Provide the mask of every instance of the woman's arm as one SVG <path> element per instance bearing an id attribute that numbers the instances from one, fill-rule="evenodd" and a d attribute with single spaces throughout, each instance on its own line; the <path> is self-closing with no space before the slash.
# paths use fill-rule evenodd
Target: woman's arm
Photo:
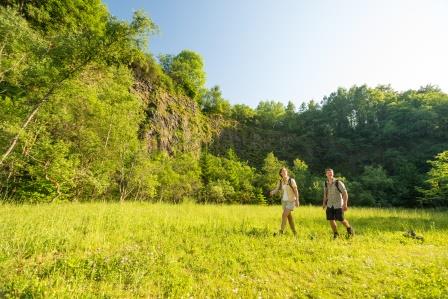
<path id="1" fill-rule="evenodd" d="M 298 188 L 296 183 L 294 179 L 291 179 L 291 186 L 294 192 L 295 196 L 296 207 L 300 205 L 299 196 Z"/>
<path id="2" fill-rule="evenodd" d="M 271 196 L 277 193 L 281 188 L 281 182 L 280 180 L 279 184 L 276 189 L 270 191 L 270 194 Z"/>

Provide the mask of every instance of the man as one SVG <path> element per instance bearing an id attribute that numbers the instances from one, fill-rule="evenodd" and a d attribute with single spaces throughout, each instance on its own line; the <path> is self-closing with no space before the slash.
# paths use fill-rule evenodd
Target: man
<path id="1" fill-rule="evenodd" d="M 344 212 L 348 210 L 348 194 L 344 183 L 334 178 L 334 171 L 330 167 L 325 170 L 327 179 L 324 186 L 323 209 L 326 209 L 326 217 L 329 222 L 333 232 L 334 238 L 335 240 L 339 235 L 337 229 L 336 219 L 339 221 L 346 227 L 348 236 L 349 237 L 353 236 L 354 232 L 347 219 L 344 219 Z"/>

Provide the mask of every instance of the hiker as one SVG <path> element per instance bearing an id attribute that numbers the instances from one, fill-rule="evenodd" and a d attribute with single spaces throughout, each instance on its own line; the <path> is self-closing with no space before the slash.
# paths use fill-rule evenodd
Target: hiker
<path id="1" fill-rule="evenodd" d="M 327 179 L 324 184 L 323 209 L 326 209 L 326 218 L 329 222 L 333 232 L 333 236 L 335 240 L 339 235 L 337 229 L 336 219 L 339 221 L 346 227 L 348 236 L 349 237 L 353 236 L 354 232 L 347 219 L 344 218 L 344 212 L 348 210 L 348 194 L 345 186 L 343 182 L 334 178 L 334 170 L 328 167 L 325 171 Z"/>
<path id="2" fill-rule="evenodd" d="M 272 190 L 270 193 L 271 196 L 275 194 L 280 191 L 282 191 L 282 205 L 283 209 L 281 226 L 278 233 L 283 235 L 287 220 L 289 223 L 289 225 L 292 231 L 295 236 L 297 235 L 293 218 L 291 213 L 294 209 L 294 208 L 299 206 L 299 195 L 296 183 L 294 179 L 289 177 L 287 169 L 284 167 L 282 167 L 279 172 L 281 178 L 278 185 L 276 189 Z"/>

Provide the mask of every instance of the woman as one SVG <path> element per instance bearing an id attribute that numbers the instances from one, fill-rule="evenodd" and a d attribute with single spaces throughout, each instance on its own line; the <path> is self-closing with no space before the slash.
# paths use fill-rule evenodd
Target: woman
<path id="1" fill-rule="evenodd" d="M 289 177 L 287 169 L 284 167 L 282 167 L 279 172 L 281 179 L 280 179 L 278 187 L 270 192 L 271 196 L 275 194 L 281 190 L 283 192 L 282 199 L 282 205 L 283 209 L 281 227 L 279 233 L 283 235 L 286 224 L 287 220 L 294 235 L 297 235 L 293 218 L 291 213 L 294 209 L 294 208 L 299 206 L 299 195 L 296 183 L 294 179 Z"/>

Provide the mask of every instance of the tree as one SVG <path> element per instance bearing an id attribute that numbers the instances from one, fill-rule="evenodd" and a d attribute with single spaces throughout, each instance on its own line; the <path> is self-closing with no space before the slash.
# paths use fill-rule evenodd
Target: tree
<path id="1" fill-rule="evenodd" d="M 192 153 L 180 153 L 175 156 L 169 156 L 165 153 L 158 153 L 155 157 L 158 168 L 157 174 L 160 185 L 158 190 L 159 200 L 174 203 L 180 203 L 187 198 L 197 198 L 202 187 L 201 176 L 201 171 L 199 161 Z"/>
<path id="2" fill-rule="evenodd" d="M 111 17 L 99 1 L 74 1 L 67 3 L 43 2 L 30 2 L 18 7 L 22 17 L 10 8 L 0 7 L 0 31 L 1 64 L 0 85 L 2 118 L 0 144 L 6 150 L 2 157 L 1 182 L 0 187 L 4 198 L 14 198 L 19 201 L 95 198 L 113 193 L 117 189 L 113 179 L 115 172 L 135 164 L 129 163 L 139 147 L 137 131 L 143 114 L 140 100 L 132 93 L 132 76 L 127 65 L 142 55 L 147 33 L 154 29 L 153 23 L 140 12 L 135 13 L 132 23 L 121 22 Z M 129 181 L 129 171 L 124 171 L 127 177 L 120 182 Z M 14 151 L 21 139 L 21 151 Z M 64 10 L 73 3 L 77 9 Z M 45 17 L 50 11 L 55 19 Z M 99 2 L 101 9 L 95 9 Z"/>
<path id="3" fill-rule="evenodd" d="M 106 6 L 99 0 L 73 0 L 69 1 L 65 0 L 61 1 L 57 0 L 35 1 L 23 0 L 3 0 L 1 5 L 12 8 L 20 15 L 26 19 L 32 28 L 48 33 L 54 33 L 58 31 L 62 31 L 68 33 L 84 31 L 82 32 L 91 31 L 98 32 L 105 29 L 105 25 L 109 16 Z"/>
<path id="4" fill-rule="evenodd" d="M 280 179 L 279 170 L 287 164 L 279 159 L 275 156 L 273 152 L 269 152 L 264 161 L 258 181 L 258 183 L 262 189 L 264 194 L 268 195 L 269 192 L 277 187 Z M 269 197 L 267 202 L 271 204 L 277 202 L 277 198 L 273 197 Z"/>
<path id="5" fill-rule="evenodd" d="M 240 161 L 238 157 L 233 149 L 229 149 L 224 157 L 215 156 L 205 152 L 201 158 L 201 169 L 204 188 L 201 200 L 203 202 L 236 203 L 248 204 L 249 203 L 258 203 L 262 202 L 258 195 L 257 191 L 253 185 L 255 177 L 255 170 L 244 162 Z"/>
<path id="6" fill-rule="evenodd" d="M 159 56 L 159 60 L 164 71 L 176 82 L 181 86 L 187 96 L 199 102 L 201 93 L 204 87 L 206 76 L 204 69 L 204 65 L 202 57 L 198 53 L 188 50 L 184 50 L 175 56 L 166 54 Z"/>
<path id="7" fill-rule="evenodd" d="M 206 90 L 204 95 L 202 97 L 201 103 L 202 111 L 207 114 L 217 114 L 227 118 L 230 117 L 231 111 L 231 106 L 229 102 L 222 97 L 222 93 L 219 86 L 213 86 L 210 90 Z"/>
<path id="8" fill-rule="evenodd" d="M 51 100 L 54 95 L 65 82 L 77 76 L 93 62 L 101 62 L 106 63 L 119 60 L 130 59 L 142 44 L 141 36 L 145 32 L 150 31 L 152 22 L 140 13 L 136 13 L 133 21 L 129 24 L 110 18 L 104 26 L 104 30 L 90 31 L 59 32 L 42 34 L 30 28 L 19 16 L 8 9 L 0 8 L 0 45 L 11 45 L 3 48 L 6 56 L 15 57 L 32 57 L 25 61 L 18 75 L 14 72 L 3 74 L 0 89 L 4 97 L 9 97 L 13 100 L 26 96 L 30 108 L 28 115 L 10 142 L 0 161 L 1 166 L 16 146 L 21 133 L 25 130 L 37 114 L 42 105 Z M 28 39 L 38 41 L 30 47 L 26 45 Z"/>
<path id="9" fill-rule="evenodd" d="M 284 105 L 280 102 L 270 101 L 261 101 L 256 109 L 257 117 L 260 126 L 264 128 L 270 129 L 274 129 L 278 127 L 281 127 L 283 118 L 285 114 L 285 109 Z"/>
<path id="10" fill-rule="evenodd" d="M 430 170 L 427 174 L 428 179 L 426 181 L 428 188 L 421 188 L 418 190 L 422 193 L 421 204 L 428 206 L 448 206 L 448 150 L 440 153 L 435 156 L 434 160 L 428 161 L 431 166 Z"/>
<path id="11" fill-rule="evenodd" d="M 243 104 L 235 104 L 231 109 L 231 118 L 237 121 L 241 124 L 247 125 L 255 123 L 254 122 L 254 120 L 256 116 L 256 112 L 250 106 Z"/>
<path id="12" fill-rule="evenodd" d="M 288 103 L 285 110 L 285 114 L 283 122 L 284 122 L 284 127 L 290 131 L 294 131 L 297 126 L 296 122 L 297 120 L 296 108 L 292 101 L 288 101 Z"/>

